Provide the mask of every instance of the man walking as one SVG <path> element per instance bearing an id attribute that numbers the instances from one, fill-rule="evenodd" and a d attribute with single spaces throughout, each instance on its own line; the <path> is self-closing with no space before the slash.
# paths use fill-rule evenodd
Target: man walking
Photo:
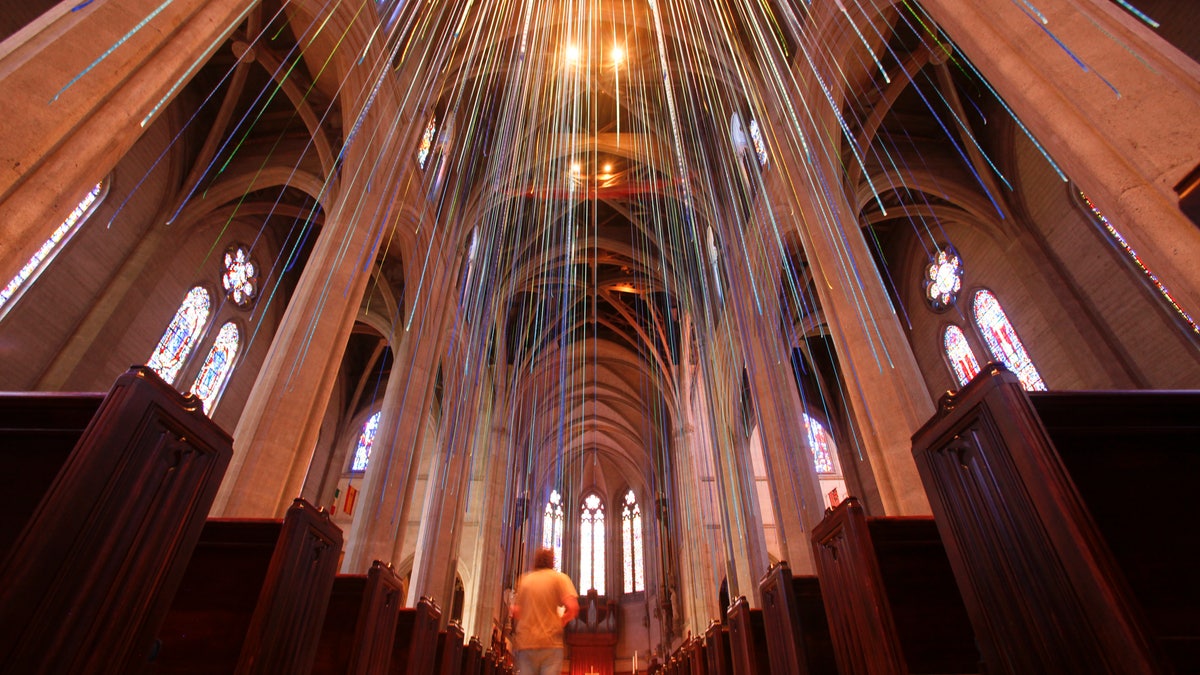
<path id="1" fill-rule="evenodd" d="M 538 548 L 534 555 L 534 570 L 523 575 L 518 582 L 515 598 L 510 610 L 511 615 L 518 623 L 512 639 L 518 675 L 559 675 L 564 658 L 563 627 L 579 613 L 577 592 L 569 577 L 554 569 L 554 551 L 547 548 Z"/>

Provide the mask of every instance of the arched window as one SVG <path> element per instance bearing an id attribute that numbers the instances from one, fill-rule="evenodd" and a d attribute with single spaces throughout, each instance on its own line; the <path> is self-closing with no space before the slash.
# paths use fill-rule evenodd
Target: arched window
<path id="1" fill-rule="evenodd" d="M 564 518 L 561 497 L 557 490 L 552 490 L 544 511 L 543 526 L 543 546 L 554 551 L 555 561 L 555 569 L 562 571 L 562 556 L 563 524 Z"/>
<path id="2" fill-rule="evenodd" d="M 747 151 L 749 146 L 744 126 L 738 113 L 734 112 L 731 116 L 730 123 L 730 139 L 736 155 L 743 157 Z"/>
<path id="3" fill-rule="evenodd" d="M 584 500 L 580 520 L 580 551 L 581 559 L 579 591 L 586 593 L 591 589 L 595 589 L 599 595 L 605 595 L 605 523 L 604 506 L 598 494 L 591 493 Z"/>
<path id="4" fill-rule="evenodd" d="M 637 503 L 634 491 L 630 489 L 625 496 L 622 511 L 622 535 L 624 566 L 624 593 L 631 593 L 645 590 L 644 575 L 644 553 L 642 527 L 642 517 L 640 507 Z"/>
<path id="5" fill-rule="evenodd" d="M 943 348 L 954 375 L 960 387 L 966 385 L 980 370 L 979 364 L 962 330 L 959 326 L 952 324 L 946 327 L 943 336 Z"/>
<path id="6" fill-rule="evenodd" d="M 1007 368 L 1016 374 L 1025 390 L 1046 390 L 1046 386 L 995 295 L 987 290 L 980 290 L 975 293 L 973 304 L 973 311 L 976 324 L 992 356 L 996 361 L 1003 362 Z"/>
<path id="7" fill-rule="evenodd" d="M 158 373 L 167 382 L 173 384 L 178 373 L 198 341 L 208 321 L 211 305 L 210 294 L 202 286 L 196 286 L 189 291 L 151 356 L 147 365 Z"/>
<path id="8" fill-rule="evenodd" d="M 0 291 L 0 316 L 4 313 L 5 305 L 17 295 L 26 282 L 35 277 L 49 262 L 62 246 L 95 209 L 106 194 L 107 184 L 103 181 L 94 186 L 81 200 L 75 208 L 8 283 Z"/>
<path id="9" fill-rule="evenodd" d="M 351 472 L 362 472 L 366 469 L 381 417 L 381 410 L 370 416 L 364 424 L 359 436 L 351 466 Z"/>
<path id="10" fill-rule="evenodd" d="M 233 322 L 227 322 L 220 329 L 212 347 L 191 389 L 202 401 L 205 413 L 211 416 L 212 412 L 230 377 L 240 342 L 238 329 Z"/>
<path id="11" fill-rule="evenodd" d="M 802 413 L 803 420 L 813 456 L 814 468 L 818 474 L 837 474 L 836 455 L 836 446 L 831 436 L 822 423 L 805 413 Z"/>
<path id="12" fill-rule="evenodd" d="M 417 152 L 417 160 L 419 166 L 422 170 L 426 168 L 429 158 L 433 150 L 434 144 L 437 137 L 437 121 L 436 117 L 431 117 L 428 122 L 422 135 Z"/>
<path id="13" fill-rule="evenodd" d="M 760 126 L 756 119 L 751 119 L 749 123 L 749 131 L 751 143 L 755 152 L 759 165 L 763 168 L 767 168 L 769 161 L 769 157 L 765 140 L 762 133 Z"/>
<path id="14" fill-rule="evenodd" d="M 1168 289 L 1150 269 L 1145 266 L 1138 253 L 1132 248 L 1124 237 L 1117 229 L 1090 200 L 1083 192 L 1075 191 L 1096 221 L 1112 239 L 1126 254 L 1133 265 L 1140 269 L 1147 280 L 1158 292 L 1179 317 L 1185 321 L 1193 333 L 1200 334 L 1200 327 L 1192 316 L 1181 307 Z"/>

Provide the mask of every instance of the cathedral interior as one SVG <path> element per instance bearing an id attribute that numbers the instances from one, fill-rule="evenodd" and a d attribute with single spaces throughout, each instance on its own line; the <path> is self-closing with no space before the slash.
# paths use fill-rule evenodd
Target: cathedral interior
<path id="1" fill-rule="evenodd" d="M 560 569 L 602 601 L 589 622 L 616 632 L 608 673 L 643 670 L 710 626 L 739 595 L 760 606 L 759 577 L 782 560 L 797 574 L 815 574 L 812 529 L 850 496 L 871 516 L 929 516 L 930 500 L 913 459 L 913 435 L 936 413 L 940 397 L 963 387 L 991 361 L 1005 365 L 1028 391 L 1200 390 L 1200 35 L 1200 4 L 1181 0 L 559 0 L 91 0 L 9 2 L 0 17 L 0 280 L 14 279 L 0 294 L 0 391 L 104 393 L 131 364 L 147 365 L 178 391 L 198 396 L 208 417 L 232 437 L 233 453 L 208 517 L 281 519 L 296 497 L 324 510 L 345 536 L 338 569 L 358 574 L 380 559 L 407 581 L 406 607 L 428 596 L 470 636 L 504 640 L 513 585 L 542 544 L 555 549 Z M 1130 504 L 1147 499 L 1165 466 L 1127 477 Z"/>

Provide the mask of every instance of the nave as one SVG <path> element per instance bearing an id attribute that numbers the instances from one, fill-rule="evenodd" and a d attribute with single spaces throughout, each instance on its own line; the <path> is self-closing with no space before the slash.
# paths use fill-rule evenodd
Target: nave
<path id="1" fill-rule="evenodd" d="M 310 672 L 503 669 L 509 657 L 511 595 L 536 546 L 550 546 L 585 609 L 569 630 L 569 673 L 690 672 L 1191 672 L 1196 587 L 1174 562 L 1196 559 L 1176 530 L 1191 517 L 1190 392 L 1200 388 L 1200 227 L 1199 7 L 1169 0 L 896 1 L 497 0 L 98 0 L 60 4 L 39 0 L 0 13 L 0 280 L 0 390 L 8 390 L 12 508 L 5 519 L 6 643 L 14 672 L 47 671 Z M 150 382 L 170 420 L 151 435 L 125 408 L 118 377 Z"/>

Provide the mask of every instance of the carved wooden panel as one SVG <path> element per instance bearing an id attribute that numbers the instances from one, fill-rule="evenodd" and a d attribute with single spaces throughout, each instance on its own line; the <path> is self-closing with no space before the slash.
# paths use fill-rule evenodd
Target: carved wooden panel
<path id="1" fill-rule="evenodd" d="M 482 646 L 478 638 L 473 636 L 464 650 L 461 675 L 479 675 L 482 669 L 483 653 Z"/>
<path id="2" fill-rule="evenodd" d="M 451 621 L 445 630 L 439 633 L 438 640 L 438 662 L 436 666 L 437 675 L 460 675 L 463 661 L 464 639 L 464 631 L 458 623 Z"/>
<path id="3" fill-rule="evenodd" d="M 1030 672 L 1147 673 L 1165 670 L 1123 576 L 1028 396 L 1012 374 L 992 364 L 958 394 L 943 397 L 937 415 L 914 435 L 914 455 L 986 664 L 991 672 L 1025 673 Z M 1103 427 L 1115 413 L 1084 409 L 1088 424 Z M 1133 509 L 1137 496 L 1129 493 L 1124 506 Z"/>
<path id="4" fill-rule="evenodd" d="M 190 557 L 232 452 L 230 437 L 203 414 L 198 398 L 181 395 L 146 368 L 133 368 L 118 379 L 36 509 L 0 569 L 0 626 L 0 661 L 15 672 L 130 673 L 144 660 Z"/>
<path id="5" fill-rule="evenodd" d="M 769 673 L 765 630 L 761 610 L 751 609 L 745 597 L 738 597 L 727 611 L 730 647 L 734 675 L 757 675 Z"/>
<path id="6" fill-rule="evenodd" d="M 706 631 L 705 638 L 707 665 L 707 672 L 711 675 L 732 675 L 732 658 L 730 650 L 728 629 L 719 623 L 714 621 Z"/>
<path id="7" fill-rule="evenodd" d="M 342 533 L 325 511 L 317 509 L 298 498 L 287 513 L 243 646 L 236 673 L 240 675 L 306 672 L 311 669 L 342 546 Z"/>
<path id="8" fill-rule="evenodd" d="M 817 570 L 821 583 L 828 621 L 839 669 L 843 672 L 867 675 L 907 673 L 902 650 L 881 574 L 870 539 L 865 515 L 856 498 L 847 498 L 814 528 L 812 536 Z"/>
<path id="9" fill-rule="evenodd" d="M 349 671 L 352 675 L 384 675 L 388 673 L 393 652 L 393 644 L 401 606 L 404 601 L 404 586 L 391 567 L 376 559 L 368 572 L 365 596 L 356 626 L 356 647 L 351 659 Z"/>

